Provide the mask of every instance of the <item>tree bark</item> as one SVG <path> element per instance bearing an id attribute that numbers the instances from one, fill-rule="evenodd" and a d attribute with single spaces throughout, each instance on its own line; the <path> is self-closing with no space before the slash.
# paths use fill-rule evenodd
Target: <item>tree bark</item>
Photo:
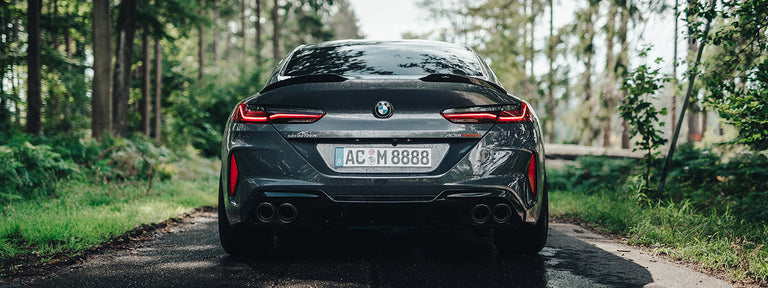
<path id="1" fill-rule="evenodd" d="M 131 76 L 131 69 L 136 17 L 136 11 L 137 5 L 136 0 L 122 0 L 120 5 L 117 28 L 118 29 L 117 38 L 115 70 L 113 88 L 113 100 L 112 104 L 113 108 L 113 133 L 118 137 L 125 137 L 127 133 L 127 115 L 128 103 L 130 92 Z"/>
<path id="2" fill-rule="evenodd" d="M 162 52 L 160 43 L 160 39 L 155 39 L 154 45 L 155 65 L 155 83 L 154 88 L 155 96 L 154 115 L 155 125 L 154 129 L 155 133 L 155 140 L 158 144 L 162 142 L 162 116 L 161 112 L 162 100 Z"/>
<path id="3" fill-rule="evenodd" d="M 278 64 L 281 58 L 280 47 L 280 32 L 279 15 L 278 10 L 279 12 L 279 0 L 274 0 L 274 4 L 272 8 L 273 35 L 273 59 L 275 64 Z"/>
<path id="4" fill-rule="evenodd" d="M 28 77 L 27 82 L 28 86 L 27 95 L 27 121 L 26 129 L 28 133 L 36 135 L 40 133 L 42 124 L 41 121 L 42 99 L 41 92 L 41 64 L 40 60 L 41 48 L 41 34 L 40 23 L 42 0 L 28 0 L 27 26 L 28 38 L 27 62 L 28 70 Z"/>
<path id="5" fill-rule="evenodd" d="M 677 107 L 678 87 L 679 83 L 677 75 L 678 57 L 678 46 L 677 48 L 679 30 L 678 26 L 679 10 L 679 1 L 675 0 L 674 13 L 674 35 L 673 58 L 673 74 L 673 91 L 671 99 L 670 119 L 671 134 L 674 135 L 675 133 L 675 123 L 677 119 Z"/>
<path id="6" fill-rule="evenodd" d="M 255 27 L 256 31 L 255 42 L 255 58 L 257 71 L 261 71 L 261 64 L 262 60 L 261 55 L 261 47 L 262 49 L 261 40 L 261 25 L 260 21 L 261 17 L 261 0 L 255 0 L 256 9 L 255 10 L 256 16 Z"/>
<path id="7" fill-rule="evenodd" d="M 214 16 L 213 23 L 214 23 L 213 28 L 212 46 L 213 60 L 215 62 L 219 60 L 218 40 L 220 35 L 220 31 L 218 29 L 218 23 L 220 16 L 220 12 L 218 6 L 218 0 L 213 0 L 213 18 Z"/>
<path id="8" fill-rule="evenodd" d="M 610 3 L 605 29 L 606 39 L 606 63 L 602 88 L 602 93 L 601 97 L 603 108 L 606 113 L 603 125 L 603 147 L 611 147 L 611 127 L 612 123 L 611 114 L 613 108 L 615 75 L 614 70 L 616 65 L 614 55 L 614 48 L 616 32 L 616 16 L 618 8 L 615 1 L 609 1 Z"/>
<path id="9" fill-rule="evenodd" d="M 150 118 L 151 120 L 151 106 L 150 81 L 150 71 L 152 66 L 150 62 L 150 57 L 149 44 L 150 40 L 149 35 L 148 26 L 145 26 L 143 30 L 142 39 L 142 67 L 141 94 L 142 98 L 139 107 L 141 118 L 141 122 L 142 132 L 149 137 L 151 133 Z"/>
<path id="10" fill-rule="evenodd" d="M 689 99 L 691 107 L 688 112 L 688 131 L 687 140 L 690 142 L 698 142 L 701 140 L 701 136 L 699 126 L 699 106 L 696 99 Z M 688 27 L 689 36 L 687 56 L 688 60 L 688 63 L 692 63 L 692 61 L 696 56 L 698 48 L 697 37 L 693 34 L 695 27 Z M 689 9 L 695 9 L 698 0 L 688 0 Z M 691 15 L 687 15 L 688 23 L 694 23 L 696 20 L 695 16 Z"/>
<path id="11" fill-rule="evenodd" d="M 555 138 L 554 123 L 556 119 L 555 116 L 554 83 L 554 66 L 555 56 L 554 52 L 556 43 L 554 39 L 554 32 L 553 34 L 554 26 L 553 22 L 554 12 L 554 0 L 549 0 L 550 11 L 549 20 L 549 38 L 547 50 L 548 60 L 549 64 L 548 83 L 546 106 L 547 122 L 545 123 L 546 137 L 548 143 L 553 143 Z"/>
<path id="12" fill-rule="evenodd" d="M 205 35 L 203 25 L 199 23 L 198 28 L 199 35 L 198 50 L 198 65 L 199 69 L 198 74 L 198 80 L 202 81 L 204 79 L 205 57 Z M 200 0 L 200 4 L 201 8 L 200 15 L 204 15 L 205 0 Z"/>
<path id="13" fill-rule="evenodd" d="M 619 54 L 617 66 L 621 67 L 620 73 L 622 77 L 626 76 L 629 65 L 629 60 L 628 53 L 629 49 L 628 34 L 628 25 L 631 14 L 630 16 L 631 1 L 627 0 L 624 7 L 621 7 L 621 21 L 619 29 L 618 38 L 621 44 L 621 51 Z M 626 119 L 622 119 L 622 124 L 621 147 L 624 149 L 629 149 L 630 147 L 629 127 Z M 622 100 L 627 97 L 627 92 L 623 90 L 621 97 Z"/>
<path id="14" fill-rule="evenodd" d="M 110 67 L 112 59 L 111 56 L 111 35 L 110 31 L 111 27 L 110 4 L 110 0 L 93 0 L 93 18 L 92 27 L 93 33 L 94 75 L 93 79 L 91 127 L 93 137 L 97 139 L 102 139 L 103 133 L 111 131 L 112 118 L 111 107 L 110 86 L 111 72 Z"/>
<path id="15" fill-rule="evenodd" d="M 247 50 L 247 36 L 246 15 L 246 3 L 245 5 L 246 0 L 241 0 L 240 3 L 240 18 L 241 22 L 242 44 L 242 48 L 243 60 L 246 60 L 248 55 Z"/>

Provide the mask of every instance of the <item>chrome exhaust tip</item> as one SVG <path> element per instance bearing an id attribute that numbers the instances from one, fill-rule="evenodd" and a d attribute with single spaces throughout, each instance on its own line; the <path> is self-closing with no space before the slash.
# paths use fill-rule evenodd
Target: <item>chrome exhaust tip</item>
<path id="1" fill-rule="evenodd" d="M 280 222 L 285 223 L 290 223 L 296 219 L 298 215 L 297 210 L 295 206 L 289 203 L 283 203 L 278 207 L 277 212 L 277 217 Z"/>
<path id="2" fill-rule="evenodd" d="M 491 211 L 489 207 L 487 205 L 483 204 L 478 204 L 473 207 L 471 211 L 471 216 L 473 221 L 477 224 L 483 224 L 487 222 L 491 217 Z"/>
<path id="3" fill-rule="evenodd" d="M 262 222 L 266 223 L 271 221 L 274 219 L 275 215 L 275 206 L 268 202 L 264 202 L 260 204 L 259 204 L 256 209 L 257 219 Z"/>
<path id="4" fill-rule="evenodd" d="M 512 215 L 512 211 L 510 206 L 502 203 L 503 204 L 498 204 L 494 206 L 492 213 L 495 222 L 500 223 L 504 223 L 510 220 Z"/>

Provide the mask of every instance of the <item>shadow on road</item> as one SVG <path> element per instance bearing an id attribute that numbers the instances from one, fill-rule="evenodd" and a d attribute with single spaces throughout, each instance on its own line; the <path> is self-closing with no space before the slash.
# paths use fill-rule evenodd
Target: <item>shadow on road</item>
<path id="1" fill-rule="evenodd" d="M 234 257 L 226 255 L 218 242 L 216 219 L 213 215 L 195 219 L 196 223 L 138 248 L 108 253 L 92 257 L 89 261 L 37 279 L 0 282 L 0 286 L 26 286 L 31 282 L 41 287 L 255 287 L 640 287 L 653 281 L 649 273 L 644 267 L 552 229 L 547 246 L 541 253 L 533 255 L 499 256 L 489 237 L 479 237 L 471 233 L 430 233 L 367 231 L 353 231 L 328 234 L 304 234 L 278 238 L 274 249 L 266 255 L 258 257 Z"/>
<path id="2" fill-rule="evenodd" d="M 352 231 L 330 234 L 305 234 L 279 238 L 275 249 L 266 256 L 245 258 L 230 257 L 231 262 L 244 263 L 257 275 L 263 275 L 256 285 L 284 287 L 292 286 L 397 287 L 529 287 L 640 287 L 652 281 L 650 274 L 641 266 L 551 229 L 551 242 L 542 253 L 534 255 L 498 255 L 490 237 L 480 237 L 468 232 L 431 233 L 370 231 Z"/>

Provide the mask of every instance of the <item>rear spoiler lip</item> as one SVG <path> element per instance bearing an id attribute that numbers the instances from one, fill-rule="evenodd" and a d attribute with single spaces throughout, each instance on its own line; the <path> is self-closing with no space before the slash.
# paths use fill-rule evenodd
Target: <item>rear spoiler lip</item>
<path id="1" fill-rule="evenodd" d="M 434 73 L 418 79 L 425 82 L 445 82 L 464 83 L 476 85 L 497 90 L 505 94 L 509 93 L 502 87 L 495 83 L 479 78 L 454 74 L 446 74 Z"/>
<path id="2" fill-rule="evenodd" d="M 307 75 L 292 77 L 281 81 L 275 82 L 264 87 L 259 93 L 264 93 L 278 88 L 292 85 L 308 83 L 329 82 L 343 82 L 350 79 L 336 74 L 316 74 L 314 75 Z"/>

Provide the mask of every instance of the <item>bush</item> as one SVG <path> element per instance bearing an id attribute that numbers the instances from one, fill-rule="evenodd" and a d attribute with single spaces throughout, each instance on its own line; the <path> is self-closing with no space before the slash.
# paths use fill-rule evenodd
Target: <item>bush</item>
<path id="1" fill-rule="evenodd" d="M 664 198 L 655 200 L 668 200 L 674 203 L 684 203 L 699 212 L 729 211 L 734 216 L 747 221 L 768 221 L 768 182 L 768 157 L 762 154 L 744 153 L 725 161 L 719 156 L 709 150 L 695 149 L 691 144 L 684 144 L 679 147 L 671 165 Z M 591 194 L 596 191 L 608 191 L 647 201 L 649 195 L 644 195 L 645 187 L 638 181 L 640 173 L 637 160 L 627 159 L 612 159 L 591 156 L 578 158 L 575 165 L 567 165 L 564 169 L 548 171 L 548 183 L 551 190 L 584 192 Z"/>
<path id="2" fill-rule="evenodd" d="M 698 210 L 717 209 L 729 209 L 736 215 L 744 219 L 758 221 L 768 220 L 768 212 L 764 208 L 768 203 L 768 158 L 762 154 L 742 153 L 724 162 L 719 156 L 706 150 L 695 149 L 690 145 L 683 145 L 676 154 L 670 174 L 669 182 L 667 190 L 671 198 L 678 201 L 688 199 Z"/>
<path id="3" fill-rule="evenodd" d="M 102 142 L 83 139 L 78 136 L 34 137 L 24 134 L 15 134 L 0 146 L 0 203 L 22 199 L 28 199 L 41 196 L 56 196 L 56 185 L 62 180 L 74 177 L 103 181 L 126 181 L 153 180 L 156 176 L 161 180 L 170 179 L 177 170 L 170 162 L 176 159 L 176 155 L 166 148 L 155 146 L 151 140 L 142 136 L 137 136 L 130 139 L 105 137 Z"/>
<path id="4" fill-rule="evenodd" d="M 605 189 L 614 190 L 621 187 L 632 176 L 640 172 L 639 160 L 635 159 L 616 159 L 594 156 L 587 156 L 576 159 L 575 165 L 567 165 L 563 170 L 553 170 L 547 171 L 547 180 L 550 190 L 582 191 L 590 193 L 596 191 Z"/>
<path id="5" fill-rule="evenodd" d="M 13 143 L 17 140 L 13 140 L 7 145 L 0 146 L 0 201 L 25 197 L 29 197 L 41 194 L 50 196 L 55 195 L 55 184 L 59 180 L 81 171 L 75 163 L 65 160 L 48 145 L 34 145 L 27 141 L 19 143 Z"/>

